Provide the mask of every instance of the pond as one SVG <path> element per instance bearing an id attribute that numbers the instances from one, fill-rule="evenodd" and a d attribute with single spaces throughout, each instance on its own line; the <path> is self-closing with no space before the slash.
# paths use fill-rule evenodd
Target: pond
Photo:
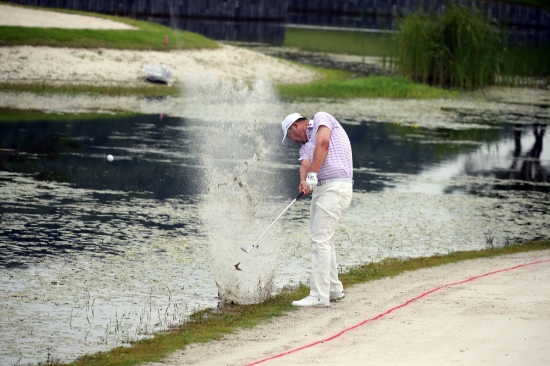
<path id="1" fill-rule="evenodd" d="M 100 351 L 144 337 L 184 320 L 191 311 L 217 306 L 220 298 L 254 302 L 285 286 L 307 281 L 309 276 L 308 217 L 309 198 L 299 199 L 251 254 L 242 253 L 240 245 L 250 246 L 297 193 L 297 147 L 282 148 L 279 123 L 246 123 L 227 115 L 227 122 L 198 118 L 171 117 L 163 114 L 91 117 L 46 115 L 37 119 L 2 122 L 0 141 L 0 194 L 2 226 L 0 232 L 1 339 L 0 364 L 43 362 L 54 357 L 69 361 L 81 354 Z M 546 131 L 547 119 L 534 114 L 517 119 L 527 123 L 500 123 L 484 115 L 469 115 L 460 128 L 407 125 L 357 116 L 340 118 L 352 142 L 354 165 L 354 198 L 337 231 L 337 250 L 342 271 L 354 265 L 394 257 L 415 257 L 524 241 L 550 237 L 550 134 Z"/>

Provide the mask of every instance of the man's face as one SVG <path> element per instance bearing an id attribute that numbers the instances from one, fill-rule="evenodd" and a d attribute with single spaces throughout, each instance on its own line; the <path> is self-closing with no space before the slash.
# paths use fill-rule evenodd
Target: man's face
<path id="1" fill-rule="evenodd" d="M 296 124 L 294 123 L 288 128 L 287 133 L 287 134 L 292 141 L 297 142 L 296 137 Z"/>
<path id="2" fill-rule="evenodd" d="M 307 136 L 301 131 L 299 127 L 300 127 L 297 123 L 293 123 L 289 128 L 287 131 L 287 134 L 291 140 L 297 143 L 306 143 L 307 141 Z"/>

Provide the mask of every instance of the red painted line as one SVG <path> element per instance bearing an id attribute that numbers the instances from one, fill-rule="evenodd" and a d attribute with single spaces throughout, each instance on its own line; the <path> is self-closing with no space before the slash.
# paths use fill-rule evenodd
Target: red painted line
<path id="1" fill-rule="evenodd" d="M 335 339 L 350 331 L 373 321 L 381 318 L 422 298 L 448 287 L 459 285 L 485 277 L 503 272 L 509 271 L 528 266 L 548 262 L 550 262 L 550 258 L 549 260 L 543 260 L 522 264 L 472 277 L 465 280 L 443 285 L 423 293 L 413 298 L 408 300 L 402 304 L 392 308 L 371 318 L 362 321 L 337 333 L 334 335 L 324 339 L 320 340 L 314 342 L 270 357 L 262 359 L 246 365 L 247 366 L 256 365 L 267 361 L 285 356 Z"/>

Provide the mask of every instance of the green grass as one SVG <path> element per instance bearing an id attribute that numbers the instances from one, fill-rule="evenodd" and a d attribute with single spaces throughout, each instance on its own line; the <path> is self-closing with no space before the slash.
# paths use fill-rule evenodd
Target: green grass
<path id="1" fill-rule="evenodd" d="M 99 14 L 51 8 L 47 9 L 72 14 L 77 14 L 97 17 L 112 20 L 134 26 L 138 30 L 99 30 L 77 29 L 40 28 L 5 26 L 0 26 L 0 46 L 14 46 L 23 45 L 61 47 L 100 48 L 142 50 L 165 50 L 188 49 L 217 48 L 218 44 L 214 41 L 195 33 L 184 31 L 175 30 L 155 23 Z M 164 43 L 164 35 L 168 36 L 168 47 Z M 7 5 L 14 5 L 6 3 L 1 3 Z"/>
<path id="2" fill-rule="evenodd" d="M 352 77 L 352 73 L 347 71 L 340 70 L 334 69 L 330 69 L 314 66 L 293 61 L 289 61 L 296 64 L 314 71 L 321 76 L 319 80 L 330 81 L 344 81 L 349 79 Z"/>
<path id="3" fill-rule="evenodd" d="M 194 313 L 189 321 L 169 331 L 158 334 L 153 338 L 135 342 L 126 347 L 119 347 L 109 351 L 85 356 L 70 364 L 75 366 L 110 365 L 133 365 L 139 363 L 157 360 L 167 356 L 173 352 L 184 348 L 191 343 L 206 342 L 219 339 L 225 335 L 233 333 L 240 328 L 249 328 L 293 310 L 291 302 L 307 295 L 309 291 L 308 287 L 302 286 L 295 289 L 288 289 L 261 304 L 229 307 L 222 312 L 207 310 Z M 401 259 L 388 259 L 378 263 L 367 264 L 352 268 L 348 273 L 340 275 L 341 280 L 346 288 L 351 292 L 350 286 L 374 280 L 395 276 L 408 271 L 460 262 L 466 260 L 495 257 L 502 255 L 546 249 L 550 249 L 550 240 L 527 243 L 521 245 L 512 245 L 501 248 L 493 248 L 477 251 L 454 252 L 449 254 L 423 258 Z"/>
<path id="4" fill-rule="evenodd" d="M 71 121 L 79 121 L 96 120 L 100 118 L 113 118 L 113 116 L 120 117 L 127 117 L 137 115 L 137 113 L 131 113 L 123 112 L 114 114 L 108 113 L 81 113 L 77 114 L 67 113 L 46 113 L 42 111 L 32 110 L 22 110 L 7 108 L 0 108 L 0 123 L 8 123 L 27 122 L 42 121 L 46 120 L 51 121 L 58 121 L 62 122 Z"/>
<path id="5" fill-rule="evenodd" d="M 527 85 L 531 84 L 529 78 L 535 78 L 546 77 L 550 82 L 550 46 L 540 47 L 514 46 L 506 49 L 503 55 L 501 62 L 500 70 L 503 84 L 513 86 L 518 83 Z"/>
<path id="6" fill-rule="evenodd" d="M 353 79 L 343 80 L 337 80 L 331 79 L 314 82 L 307 84 L 285 85 L 279 86 L 279 93 L 282 98 L 288 100 L 310 98 L 328 98 L 332 99 L 351 98 L 445 98 L 457 96 L 458 92 L 444 89 L 423 84 L 414 83 L 410 78 L 401 77 L 371 76 Z"/>
<path id="7" fill-rule="evenodd" d="M 306 29 L 286 28 L 284 46 L 291 47 L 295 47 L 305 51 L 318 52 L 325 52 L 356 55 L 375 56 L 383 57 L 389 55 L 394 41 L 393 36 L 385 34 L 375 34 L 362 32 L 346 31 L 318 30 Z"/>
<path id="8" fill-rule="evenodd" d="M 69 84 L 55 85 L 43 82 L 39 83 L 5 83 L 0 82 L 0 91 L 23 92 L 29 92 L 37 94 L 63 94 L 72 95 L 84 93 L 111 96 L 126 96 L 130 95 L 148 97 L 176 96 L 180 94 L 179 86 L 175 84 L 168 86 L 164 84 L 151 84 L 131 86 L 115 85 L 110 86 L 92 85 L 85 85 Z"/>

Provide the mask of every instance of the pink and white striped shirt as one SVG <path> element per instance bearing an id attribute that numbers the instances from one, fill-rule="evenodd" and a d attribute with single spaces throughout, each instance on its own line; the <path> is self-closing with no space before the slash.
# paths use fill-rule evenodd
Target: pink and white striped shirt
<path id="1" fill-rule="evenodd" d="M 316 136 L 318 129 L 321 125 L 328 127 L 331 131 L 328 154 L 318 173 L 318 179 L 321 180 L 335 178 L 353 178 L 353 170 L 351 145 L 347 134 L 343 128 L 333 116 L 325 112 L 318 112 L 309 123 L 306 133 L 309 142 L 301 145 L 299 161 L 306 159 L 313 162 L 313 155 L 316 144 Z"/>

